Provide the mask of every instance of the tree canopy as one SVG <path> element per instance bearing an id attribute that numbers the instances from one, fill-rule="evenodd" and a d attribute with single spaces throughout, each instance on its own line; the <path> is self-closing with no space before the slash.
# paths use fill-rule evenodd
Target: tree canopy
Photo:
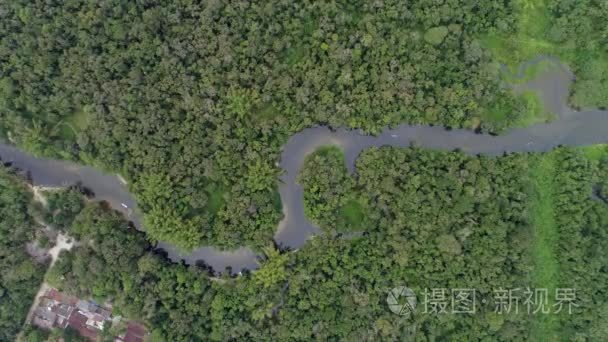
<path id="1" fill-rule="evenodd" d="M 98 2 L 75 0 L 59 2 L 17 0 L 3 3 L 0 14 L 0 131 L 21 147 L 38 154 L 82 160 L 125 175 L 138 198 L 150 236 L 189 248 L 206 244 L 226 248 L 247 245 L 260 249 L 270 240 L 282 214 L 274 203 L 279 149 L 291 134 L 314 124 L 359 128 L 378 133 L 383 127 L 405 122 L 439 124 L 452 127 L 478 127 L 484 108 L 497 101 L 515 101 L 489 66 L 491 58 L 475 38 L 492 28 L 508 32 L 514 19 L 510 2 L 489 2 L 479 5 L 466 0 L 397 2 L 339 1 L 322 2 L 277 0 L 263 3 L 212 1 L 193 4 L 191 0 L 127 2 L 117 0 Z M 482 123 L 486 129 L 493 129 L 492 123 Z"/>
<path id="2" fill-rule="evenodd" d="M 267 246 L 258 270 L 233 278 L 226 275 L 211 279 L 205 269 L 169 263 L 149 249 L 140 233 L 129 227 L 114 213 L 92 203 L 77 216 L 71 229 L 83 244 L 62 256 L 52 273 L 57 285 L 64 290 L 113 301 L 115 308 L 127 316 L 142 319 L 149 325 L 155 338 L 174 341 L 209 340 L 351 340 L 406 339 L 493 340 L 506 341 L 531 339 L 549 326 L 549 334 L 570 339 L 600 339 L 605 336 L 605 310 L 607 299 L 602 288 L 606 280 L 608 202 L 599 197 L 606 189 L 608 150 L 599 158 L 591 158 L 581 149 L 561 149 L 543 154 L 511 154 L 498 157 L 468 156 L 460 152 L 442 152 L 413 148 L 372 148 L 364 151 L 356 161 L 357 171 L 354 175 L 345 174 L 339 150 L 326 146 L 309 157 L 300 175 L 300 182 L 305 184 L 308 212 L 326 232 L 314 238 L 298 251 L 280 251 Z M 496 289 L 572 288 L 576 290 L 576 303 L 571 314 L 550 312 L 555 325 L 545 325 L 545 315 L 527 313 L 522 300 L 518 314 L 496 312 Z M 476 289 L 476 311 L 472 313 L 438 313 L 430 310 L 427 295 L 433 289 Z M 328 234 L 340 225 L 329 217 L 341 214 L 339 203 L 345 192 L 365 204 L 366 224 L 354 235 Z M 411 317 L 404 318 L 390 311 L 387 302 L 387 293 L 396 286 L 409 286 L 417 296 L 418 304 Z M 540 200 L 537 192 L 551 193 L 551 228 L 559 238 L 548 247 L 539 232 L 536 208 Z M 537 248 L 545 248 L 550 262 L 556 262 L 558 271 L 549 283 L 538 282 L 545 266 L 535 255 Z M 536 182 L 536 173 L 549 157 L 552 165 L 542 177 L 552 177 L 552 183 Z M 322 161 L 331 167 L 320 169 L 316 163 Z M 551 189 L 544 189 L 545 184 L 556 184 Z M 557 302 L 550 300 L 552 310 Z"/>
<path id="3" fill-rule="evenodd" d="M 0 341 L 12 341 L 20 330 L 35 295 L 42 281 L 45 265 L 37 263 L 26 251 L 26 243 L 35 240 L 36 231 L 39 227 L 30 213 L 30 208 L 32 204 L 32 196 L 25 186 L 25 182 L 12 171 L 4 166 L 0 166 Z"/>

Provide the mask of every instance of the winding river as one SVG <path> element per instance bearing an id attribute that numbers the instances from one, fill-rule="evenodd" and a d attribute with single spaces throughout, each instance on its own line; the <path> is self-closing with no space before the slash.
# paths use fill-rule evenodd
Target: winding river
<path id="1" fill-rule="evenodd" d="M 447 130 L 441 127 L 414 125 L 402 125 L 384 130 L 379 136 L 370 136 L 358 131 L 343 129 L 331 130 L 326 127 L 315 127 L 306 129 L 292 136 L 284 146 L 281 154 L 280 167 L 285 171 L 280 179 L 279 188 L 284 214 L 275 235 L 275 241 L 280 245 L 299 248 L 313 235 L 321 231 L 305 218 L 303 202 L 303 190 L 296 182 L 297 175 L 302 166 L 305 156 L 321 146 L 331 144 L 337 145 L 344 150 L 348 169 L 351 173 L 355 171 L 355 160 L 362 150 L 370 147 L 391 146 L 407 147 L 414 143 L 422 147 L 449 151 L 457 149 L 469 154 L 499 155 L 510 152 L 540 152 L 550 150 L 560 145 L 577 146 L 608 143 L 608 112 L 600 110 L 573 111 L 567 104 L 570 84 L 574 79 L 573 74 L 556 60 L 547 56 L 540 56 L 522 65 L 515 77 L 523 77 L 525 68 L 534 63 L 549 62 L 554 66 L 530 82 L 513 85 L 514 91 L 533 90 L 538 91 L 545 108 L 555 114 L 556 119 L 549 123 L 543 123 L 524 128 L 514 129 L 501 136 L 481 134 L 462 129 Z M 96 199 L 106 201 L 114 208 L 122 212 L 141 229 L 135 200 L 118 176 L 105 174 L 93 168 L 64 161 L 36 158 L 9 145 L 0 144 L 0 159 L 22 170 L 28 171 L 34 185 L 53 186 L 65 186 L 78 182 L 94 192 Z M 167 252 L 170 259 L 177 262 L 182 260 L 191 265 L 201 260 L 220 272 L 230 266 L 233 272 L 245 269 L 254 269 L 258 267 L 258 256 L 246 246 L 234 251 L 221 251 L 211 247 L 202 247 L 189 253 L 183 253 L 169 243 L 161 242 L 156 246 Z"/>

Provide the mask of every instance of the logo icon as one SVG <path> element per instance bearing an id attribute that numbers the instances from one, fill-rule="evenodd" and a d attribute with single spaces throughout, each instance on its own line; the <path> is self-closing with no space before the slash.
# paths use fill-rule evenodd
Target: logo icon
<path id="1" fill-rule="evenodd" d="M 390 310 L 394 313 L 399 315 L 408 317 L 412 315 L 416 306 L 417 302 L 416 296 L 413 290 L 405 286 L 399 286 L 390 290 L 387 297 L 387 303 Z"/>

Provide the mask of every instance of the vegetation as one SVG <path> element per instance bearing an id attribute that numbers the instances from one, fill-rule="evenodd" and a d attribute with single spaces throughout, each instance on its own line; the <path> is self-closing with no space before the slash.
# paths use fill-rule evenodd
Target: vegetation
<path id="1" fill-rule="evenodd" d="M 68 253 L 57 262 L 55 267 L 49 272 L 48 281 L 54 285 L 60 285 L 60 289 L 83 297 L 106 298 L 114 297 L 120 292 L 126 290 L 119 280 L 123 279 L 128 285 L 128 279 L 133 277 L 133 272 L 137 267 L 137 258 L 149 247 L 142 233 L 134 232 L 130 234 L 128 230 L 135 230 L 128 227 L 127 223 L 121 215 L 115 212 L 108 212 L 97 205 L 89 205 L 77 215 L 69 231 L 70 235 L 86 243 L 81 246 L 76 247 L 73 252 Z M 73 278 L 67 276 L 73 272 L 79 276 Z"/>
<path id="2" fill-rule="evenodd" d="M 608 203 L 601 194 L 608 186 L 605 167 L 608 163 L 608 151 L 604 145 L 580 149 L 560 149 L 546 154 L 512 155 L 496 159 L 466 157 L 459 154 L 387 148 L 368 150 L 361 155 L 357 163 L 358 176 L 356 186 L 372 205 L 370 223 L 364 239 L 366 244 L 378 239 L 373 254 L 365 254 L 364 260 L 393 245 L 377 263 L 382 264 L 382 278 L 392 277 L 392 264 L 403 269 L 415 264 L 414 270 L 404 271 L 393 279 L 407 279 L 407 285 L 415 289 L 469 287 L 488 290 L 496 287 L 548 289 L 548 307 L 556 308 L 555 293 L 557 288 L 576 289 L 576 305 L 571 313 L 527 315 L 522 304 L 520 315 L 494 316 L 492 308 L 481 307 L 474 324 L 466 316 L 452 315 L 440 318 L 421 315 L 414 321 L 436 338 L 479 340 L 490 337 L 494 340 L 543 339 L 557 340 L 596 339 L 607 336 L 597 312 L 603 309 L 608 298 L 602 294 L 602 279 L 608 275 L 605 269 L 607 253 L 602 252 L 607 230 Z M 318 165 L 310 163 L 301 172 L 316 178 L 305 169 L 318 170 Z M 316 239 L 312 242 L 318 250 L 329 250 Z M 327 169 L 341 175 L 341 169 L 333 165 Z M 480 273 L 468 274 L 470 268 L 478 269 Z M 349 295 L 342 292 L 332 297 L 341 298 Z M 353 268 L 339 267 L 359 275 Z M 466 179 L 476 179 L 469 188 Z M 496 275 L 495 283 L 486 272 Z M 317 189 L 314 183 L 304 190 Z M 433 257 L 425 258 L 432 251 L 436 251 Z M 310 274 L 319 274 L 320 270 L 311 270 Z M 402 330 L 393 336 L 404 336 Z M 375 234 L 373 227 L 383 230 Z M 311 291 L 311 283 L 304 287 Z M 336 177 L 324 175 L 323 179 Z M 324 211 L 328 207 L 316 207 Z"/>
<path id="3" fill-rule="evenodd" d="M 593 162 L 600 162 L 605 159 L 608 159 L 608 145 L 604 144 L 600 144 L 596 145 L 589 146 L 583 147 L 578 149 L 583 152 L 586 158 Z"/>
<path id="4" fill-rule="evenodd" d="M 525 127 L 536 123 L 547 122 L 553 119 L 553 114 L 548 112 L 544 107 L 537 93 L 533 91 L 524 91 L 514 99 L 508 97 L 500 100 L 490 107 L 482 114 L 483 122 L 488 123 L 501 130 L 511 127 Z"/>
<path id="5" fill-rule="evenodd" d="M 262 4 L 218 1 L 193 4 L 189 0 L 128 3 L 116 0 L 103 2 L 80 1 L 56 2 L 16 0 L 2 5 L 0 12 L 0 100 L 0 135 L 9 137 L 19 146 L 37 154 L 81 160 L 124 175 L 138 198 L 150 236 L 157 240 L 167 240 L 187 249 L 205 244 L 228 248 L 244 245 L 262 249 L 272 237 L 282 214 L 273 202 L 278 171 L 276 163 L 282 145 L 291 134 L 314 124 L 359 128 L 374 133 L 386 126 L 401 123 L 430 123 L 453 127 L 480 127 L 486 130 L 500 130 L 509 124 L 485 120 L 484 110 L 502 100 L 511 105 L 509 119 L 516 121 L 527 110 L 501 84 L 496 74 L 489 66 L 491 58 L 475 38 L 490 32 L 511 32 L 514 13 L 510 2 L 493 2 L 482 6 L 465 0 L 452 0 L 448 3 L 420 0 L 407 3 L 355 1 L 306 1 L 296 4 L 291 1 L 276 0 Z"/>
<path id="6" fill-rule="evenodd" d="M 514 97 L 493 66 L 497 61 L 513 66 L 542 52 L 558 55 L 573 66 L 578 77 L 571 101 L 578 106 L 605 106 L 606 81 L 604 25 L 607 9 L 596 1 L 538 1 L 492 2 L 481 5 L 463 0 L 452 0 L 444 4 L 426 0 L 417 0 L 407 4 L 331 1 L 296 4 L 281 0 L 263 4 L 209 2 L 193 5 L 190 1 L 143 3 L 69 1 L 58 3 L 18 0 L 3 5 L 0 14 L 0 81 L 0 136 L 10 137 L 18 146 L 38 154 L 80 160 L 125 175 L 138 199 L 151 239 L 170 241 L 186 249 L 206 244 L 226 248 L 248 245 L 261 250 L 272 237 L 282 214 L 274 202 L 280 148 L 292 133 L 315 124 L 351 127 L 377 134 L 383 127 L 405 122 L 437 124 L 450 127 L 466 127 L 495 132 L 550 119 L 532 93 Z"/>
<path id="7" fill-rule="evenodd" d="M 156 329 L 153 335 L 160 335 L 171 341 L 185 340 L 197 336 L 201 339 L 209 333 L 209 317 L 211 283 L 202 270 L 190 269 L 182 265 L 171 264 L 152 252 L 143 234 L 128 226 L 127 221 L 118 213 L 107 209 L 99 204 L 90 203 L 75 218 L 69 233 L 83 242 L 69 252 L 63 251 L 59 260 L 48 274 L 48 281 L 61 290 L 84 298 L 91 297 L 101 300 L 111 300 L 117 313 L 144 320 Z"/>
<path id="8" fill-rule="evenodd" d="M 259 270 L 234 278 L 210 279 L 204 269 L 168 263 L 149 249 L 140 233 L 127 227 L 117 214 L 90 203 L 75 219 L 71 234 L 86 242 L 63 256 L 51 273 L 53 282 L 64 290 L 101 299 L 110 298 L 123 314 L 145 320 L 153 329 L 153 336 L 167 340 L 220 340 L 399 339 L 414 334 L 419 339 L 483 340 L 527 340 L 541 335 L 594 340 L 606 336 L 603 308 L 607 307 L 602 285 L 606 280 L 608 203 L 592 196 L 594 190 L 605 193 L 608 158 L 587 159 L 585 149 L 561 149 L 545 154 L 515 154 L 498 157 L 470 157 L 458 152 L 438 152 L 412 148 L 374 148 L 364 151 L 357 161 L 357 173 L 354 178 L 346 173 L 341 152 L 336 147 L 324 147 L 308 157 L 299 179 L 305 188 L 307 211 L 328 232 L 340 226 L 338 217 L 343 210 L 342 198 L 359 198 L 358 203 L 365 203 L 365 222 L 362 235 L 346 238 L 333 234 L 318 236 L 297 252 L 282 252 L 267 246 Z M 572 313 L 528 314 L 522 305 L 518 314 L 495 314 L 494 289 L 527 287 L 549 289 L 576 288 L 576 303 Z M 478 299 L 475 314 L 439 314 L 425 311 L 424 291 L 433 288 L 474 288 Z M 413 316 L 406 320 L 390 312 L 386 305 L 387 290 L 399 285 L 407 285 L 417 293 L 419 304 Z M 558 302 L 551 298 L 551 309 Z"/>
<path id="9" fill-rule="evenodd" d="M 4 166 L 0 166 L 0 341 L 12 341 L 20 330 L 35 295 L 42 281 L 45 265 L 36 263 L 27 253 L 25 247 L 26 243 L 35 240 L 36 231 L 38 227 L 30 214 L 32 195 L 27 191 L 24 181 Z"/>
<path id="10" fill-rule="evenodd" d="M 604 196 L 608 187 L 608 154 L 599 160 L 590 160 L 585 158 L 585 154 L 575 150 L 558 150 L 556 154 L 557 164 L 557 171 L 554 182 L 558 185 L 555 200 L 556 223 L 559 236 L 557 251 L 560 274 L 558 286 L 577 288 L 577 302 L 581 305 L 573 310 L 573 315 L 562 314 L 558 335 L 570 340 L 585 339 L 592 341 L 605 339 L 608 335 L 606 310 L 608 302 L 603 284 L 608 280 L 608 273 L 606 267 L 608 259 L 608 228 L 608 202 Z M 594 191 L 598 191 L 600 196 L 594 196 Z"/>
<path id="11" fill-rule="evenodd" d="M 327 146 L 318 149 L 307 157 L 298 178 L 298 182 L 303 186 L 305 193 L 304 197 L 305 213 L 315 224 L 330 232 L 346 232 L 358 230 L 365 228 L 367 206 L 365 197 L 361 193 L 361 189 L 357 187 L 354 181 L 350 176 L 346 168 L 343 152 L 336 146 Z"/>
<path id="12" fill-rule="evenodd" d="M 0 137 L 39 155 L 84 161 L 124 175 L 137 199 L 150 240 L 166 240 L 186 249 L 206 244 L 226 248 L 247 245 L 264 252 L 259 269 L 236 278 L 210 278 L 206 269 L 169 262 L 155 252 L 145 236 L 128 225 L 123 216 L 99 204 L 85 202 L 75 189 L 50 194 L 48 220 L 80 241 L 70 252 L 64 252 L 48 274 L 48 281 L 65 292 L 111 302 L 117 313 L 147 322 L 153 341 L 298 340 L 468 340 L 497 341 L 556 339 L 583 341 L 605 340 L 608 335 L 608 153 L 605 146 L 581 149 L 560 148 L 545 154 L 511 154 L 493 158 L 411 148 L 372 148 L 359 155 L 356 174 L 349 175 L 340 149 L 325 147 L 308 156 L 297 180 L 304 190 L 305 214 L 325 231 L 296 252 L 278 250 L 270 244 L 282 214 L 277 198 L 278 158 L 283 144 L 294 133 L 315 124 L 360 128 L 371 134 L 398 123 L 433 124 L 494 132 L 551 118 L 532 92 L 515 97 L 503 82 L 521 82 L 551 66 L 542 63 L 527 70 L 521 80 L 498 71 L 497 61 L 511 69 L 539 54 L 553 54 L 570 64 L 577 76 L 570 102 L 577 107 L 606 107 L 608 102 L 607 6 L 597 0 L 437 1 L 302 1 L 274 0 L 266 2 L 220 1 L 72 1 L 14 0 L 0 4 Z M 0 181 L 0 340 L 11 340 L 19 330 L 45 268 L 31 261 L 23 244 L 36 239 L 31 200 L 20 179 L 2 167 Z M 495 313 L 493 290 L 528 287 L 577 289 L 574 311 L 543 315 Z M 475 289 L 478 302 L 473 313 L 448 314 L 429 312 L 423 295 L 430 289 Z M 404 285 L 414 290 L 420 303 L 409 318 L 391 313 L 385 300 L 390 289 Z M 46 340 L 47 334 L 32 329 L 24 332 L 29 340 Z M 51 332 L 52 337 L 79 340 L 74 331 Z"/>
<path id="13" fill-rule="evenodd" d="M 47 214 L 45 220 L 45 222 L 60 230 L 64 230 L 71 225 L 75 217 L 84 207 L 84 201 L 82 191 L 77 187 L 72 187 L 65 189 L 46 191 L 44 195 L 47 202 Z"/>
<path id="14" fill-rule="evenodd" d="M 569 65 L 577 76 L 570 99 L 572 105 L 579 108 L 595 108 L 608 107 L 608 52 L 606 43 L 607 29 L 604 23 L 608 18 L 608 8 L 600 1 L 589 0 L 579 1 L 551 0 L 515 0 L 517 17 L 515 31 L 506 33 L 493 30 L 482 38 L 484 45 L 490 49 L 497 60 L 514 70 L 523 62 L 539 55 L 550 55 L 557 56 Z"/>
<path id="15" fill-rule="evenodd" d="M 347 227 L 357 229 L 363 228 L 365 218 L 364 207 L 358 199 L 354 198 L 349 200 L 340 208 L 339 217 L 343 219 Z"/>
<path id="16" fill-rule="evenodd" d="M 532 284 L 537 288 L 546 288 L 554 294 L 558 284 L 559 276 L 557 250 L 559 240 L 555 209 L 555 197 L 557 190 L 555 182 L 556 170 L 554 153 L 539 157 L 537 162 L 532 169 L 532 188 L 530 212 L 534 235 L 531 252 L 534 264 L 534 271 L 532 275 Z M 532 327 L 532 338 L 536 340 L 546 338 L 552 340 L 558 339 L 557 330 L 558 323 L 555 315 L 542 315 L 537 318 L 537 322 Z"/>
<path id="17" fill-rule="evenodd" d="M 531 231 L 526 216 L 526 181 L 519 176 L 529 167 L 526 155 L 514 155 L 501 158 L 468 157 L 460 153 L 433 152 L 419 149 L 373 148 L 363 152 L 357 161 L 356 186 L 369 205 L 365 236 L 348 240 L 314 239 L 309 247 L 296 253 L 298 276 L 290 285 L 306 293 L 311 306 L 305 310 L 301 306 L 291 314 L 299 324 L 289 330 L 304 332 L 318 324 L 314 317 L 324 317 L 326 323 L 320 339 L 351 339 L 357 336 L 366 339 L 400 339 L 415 330 L 419 338 L 461 340 L 495 339 L 512 332 L 513 326 L 522 333 L 527 330 L 525 320 L 520 317 L 509 318 L 497 325 L 487 313 L 493 311 L 493 303 L 481 304 L 476 315 L 437 315 L 425 312 L 421 303 L 413 320 L 403 320 L 388 311 L 385 304 L 387 290 L 399 285 L 406 285 L 416 291 L 422 304 L 424 289 L 441 288 L 474 288 L 479 290 L 478 296 L 492 297 L 492 289 L 500 287 L 522 287 L 531 264 L 527 257 L 527 238 Z M 296 297 L 287 303 L 302 302 Z"/>
<path id="18" fill-rule="evenodd" d="M 29 342 L 42 342 L 46 341 L 49 337 L 49 332 L 45 330 L 32 325 L 29 325 L 25 326 L 22 333 L 23 333 L 23 340 Z"/>
<path id="19" fill-rule="evenodd" d="M 359 227 L 364 217 L 362 205 L 357 200 L 358 195 L 355 191 L 355 185 L 346 168 L 343 152 L 338 147 L 328 146 L 319 149 L 307 157 L 298 179 L 305 191 L 304 202 L 305 213 L 316 225 L 331 231 L 345 231 Z"/>

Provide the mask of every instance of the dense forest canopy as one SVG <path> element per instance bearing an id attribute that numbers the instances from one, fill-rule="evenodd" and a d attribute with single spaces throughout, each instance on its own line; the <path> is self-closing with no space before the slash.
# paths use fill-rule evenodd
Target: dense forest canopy
<path id="1" fill-rule="evenodd" d="M 39 154 L 75 158 L 124 174 L 131 182 L 146 217 L 145 224 L 152 238 L 172 241 L 186 248 L 208 243 L 222 247 L 246 246 L 263 247 L 271 238 L 282 213 L 273 201 L 278 171 L 275 165 L 280 147 L 292 133 L 314 124 L 361 128 L 371 132 L 403 122 L 492 128 L 492 122 L 480 122 L 481 114 L 488 105 L 500 100 L 517 117 L 517 101 L 500 84 L 489 54 L 475 38 L 491 29 L 508 33 L 513 21 L 513 4 L 493 1 L 482 5 L 463 0 L 398 2 L 336 1 L 275 1 L 262 3 L 210 1 L 198 5 L 189 1 L 99 1 L 13 1 L 0 4 L 0 131 L 18 145 Z"/>
<path id="2" fill-rule="evenodd" d="M 362 223 L 363 214 L 359 203 L 353 193 L 354 182 L 348 174 L 343 154 L 339 147 L 329 146 L 320 149 L 309 155 L 304 162 L 306 166 L 300 173 L 298 179 L 305 190 L 304 203 L 306 216 L 317 226 L 327 230 L 348 231 L 359 227 Z"/>
<path id="3" fill-rule="evenodd" d="M 373 133 L 386 126 L 401 123 L 422 123 L 496 131 L 526 121 L 538 104 L 531 97 L 517 98 L 501 83 L 495 60 L 510 64 L 540 53 L 554 53 L 570 62 L 581 79 L 575 85 L 572 102 L 579 107 L 605 106 L 605 66 L 603 54 L 605 6 L 595 2 L 554 1 L 533 3 L 526 1 L 478 3 L 460 0 L 395 2 L 338 1 L 320 2 L 273 1 L 261 4 L 244 1 L 194 3 L 190 1 L 92 2 L 74 0 L 61 2 L 15 1 L 0 4 L 0 134 L 34 153 L 80 160 L 126 175 L 146 216 L 145 223 L 151 237 L 191 248 L 206 243 L 229 249 L 246 244 L 261 249 L 270 239 L 281 215 L 276 199 L 277 160 L 280 147 L 291 134 L 314 124 L 360 128 Z M 540 49 L 544 46 L 568 46 L 561 55 L 558 49 Z"/>
<path id="4" fill-rule="evenodd" d="M 602 1 L 584 0 L 586 1 L 556 1 L 549 4 L 551 12 L 551 27 L 548 33 L 549 39 L 559 46 L 565 45 L 574 49 L 574 57 L 570 57 L 578 79 L 573 88 L 571 101 L 575 106 L 586 108 L 600 107 L 604 108 L 608 107 L 608 27 L 604 24 L 608 17 L 608 5 Z"/>
<path id="5" fill-rule="evenodd" d="M 45 212 L 45 222 L 51 225 L 58 230 L 65 230 L 70 227 L 76 215 L 84 208 L 85 200 L 83 197 L 83 191 L 77 186 L 73 186 L 66 189 L 54 189 L 43 193 L 46 205 Z"/>
<path id="6" fill-rule="evenodd" d="M 562 149 L 546 154 L 515 154 L 498 157 L 471 157 L 458 152 L 437 152 L 414 148 L 373 148 L 365 151 L 357 161 L 357 172 L 346 183 L 349 197 L 356 198 L 364 207 L 366 226 L 358 229 L 359 235 L 321 234 L 296 252 L 283 252 L 267 247 L 259 270 L 234 278 L 209 278 L 205 269 L 168 263 L 148 249 L 141 233 L 129 228 L 117 215 L 92 203 L 75 218 L 71 233 L 86 243 L 64 255 L 52 272 L 53 282 L 63 290 L 100 299 L 110 298 L 119 312 L 150 323 L 153 338 L 170 341 L 215 340 L 393 340 L 416 336 L 416 340 L 489 340 L 506 341 L 534 339 L 539 336 L 561 336 L 568 340 L 600 340 L 606 336 L 606 316 L 602 313 L 608 303 L 603 284 L 607 281 L 608 202 L 606 198 L 608 151 L 604 146 L 593 151 Z M 494 289 L 537 288 L 576 288 L 576 302 L 573 313 L 528 314 L 523 305 L 518 314 L 495 313 Z M 316 162 L 322 159 L 335 166 L 343 160 L 335 148 L 324 148 L 308 159 L 300 176 L 308 197 L 328 196 L 328 203 L 339 203 L 345 192 L 338 184 L 331 194 L 325 190 L 326 178 L 318 178 L 312 168 L 333 179 L 344 179 L 343 169 L 336 167 L 318 171 Z M 472 288 L 480 291 L 475 314 L 439 314 L 424 311 L 424 290 L 434 288 Z M 387 291 L 398 285 L 407 285 L 416 292 L 420 304 L 412 316 L 407 319 L 391 312 L 387 306 Z M 325 221 L 330 215 L 341 216 L 341 207 L 312 201 L 307 204 L 326 230 L 340 230 L 339 221 Z M 550 228 L 558 237 L 554 245 L 544 240 L 536 217 L 544 215 L 535 209 L 547 196 L 552 198 Z M 541 275 L 553 263 L 557 265 L 557 272 L 547 279 Z M 539 178 L 551 177 L 558 186 L 546 188 L 546 182 L 537 182 Z M 538 249 L 546 249 L 548 258 L 538 258 Z M 549 161 L 552 168 L 543 168 Z"/>
<path id="7" fill-rule="evenodd" d="M 0 341 L 7 341 L 13 340 L 21 328 L 34 297 L 42 281 L 45 265 L 36 263 L 26 252 L 26 243 L 35 240 L 36 232 L 38 225 L 30 214 L 30 208 L 32 204 L 32 196 L 27 189 L 24 181 L 4 166 L 0 165 Z"/>
<path id="8" fill-rule="evenodd" d="M 500 341 L 558 339 L 585 341 L 605 340 L 608 335 L 608 298 L 604 285 L 608 280 L 608 152 L 605 146 L 582 150 L 562 148 L 543 154 L 511 154 L 493 158 L 411 148 L 372 148 L 361 153 L 355 174 L 348 174 L 340 149 L 327 147 L 308 156 L 297 180 L 304 189 L 305 212 L 324 232 L 297 251 L 280 251 L 270 245 L 282 212 L 276 191 L 280 148 L 292 134 L 312 125 L 346 126 L 377 134 L 383 127 L 404 123 L 431 124 L 497 133 L 526 119 L 535 99 L 515 97 L 501 79 L 497 61 L 511 68 L 539 54 L 553 54 L 569 64 L 578 77 L 569 101 L 576 107 L 604 107 L 608 104 L 607 7 L 604 1 L 543 0 L 493 1 L 442 0 L 386 1 L 198 1 L 150 1 L 17 0 L 0 2 L 0 138 L 39 155 L 82 161 L 125 176 L 143 212 L 147 238 L 106 206 L 84 201 L 76 191 L 49 194 L 49 212 L 41 216 L 81 242 L 71 251 L 62 253 L 47 279 L 63 291 L 112 303 L 117 313 L 146 322 L 155 341 L 290 340 L 496 340 Z M 0 168 L 0 341 L 16 335 L 44 272 L 26 253 L 23 245 L 35 237 L 29 197 L 20 179 Z M 499 315 L 490 302 L 480 303 L 474 314 L 441 315 L 425 312 L 421 303 L 409 318 L 391 313 L 386 300 L 389 289 L 404 285 L 412 288 L 420 301 L 426 288 L 473 288 L 486 298 L 497 288 L 576 288 L 578 301 L 573 314 Z M 247 245 L 263 252 L 258 270 L 235 277 L 210 278 L 207 269 L 169 262 L 152 250 L 150 240 L 166 240 L 187 249 L 205 244 L 226 248 Z"/>

